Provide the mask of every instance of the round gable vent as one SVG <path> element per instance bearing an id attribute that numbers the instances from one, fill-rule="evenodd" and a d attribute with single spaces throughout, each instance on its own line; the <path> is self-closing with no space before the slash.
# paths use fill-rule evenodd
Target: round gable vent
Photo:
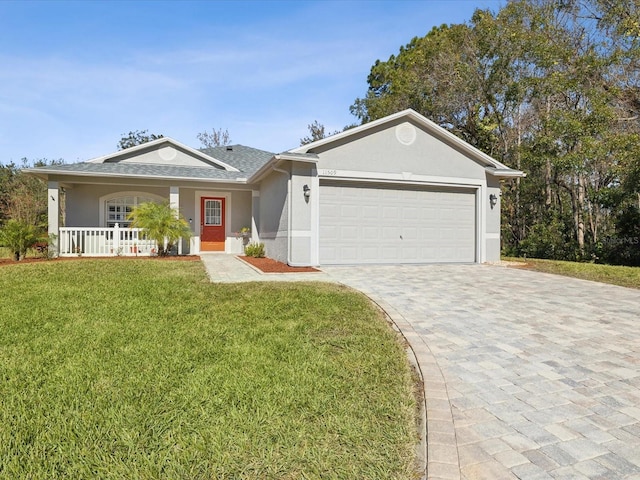
<path id="1" fill-rule="evenodd" d="M 161 159 L 165 161 L 170 161 L 175 159 L 177 154 L 176 150 L 170 147 L 164 147 L 158 151 L 158 153 Z"/>
<path id="2" fill-rule="evenodd" d="M 416 138 L 416 130 L 414 126 L 408 123 L 404 123 L 397 126 L 395 130 L 396 137 L 399 142 L 404 145 L 409 145 L 413 144 Z"/>

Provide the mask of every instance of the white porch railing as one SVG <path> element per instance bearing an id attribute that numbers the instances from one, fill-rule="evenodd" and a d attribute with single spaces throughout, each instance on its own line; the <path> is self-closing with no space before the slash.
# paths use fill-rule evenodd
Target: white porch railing
<path id="1" fill-rule="evenodd" d="M 86 227 L 63 227 L 59 229 L 59 256 L 149 256 L 157 253 L 157 246 L 156 241 L 146 238 L 140 228 L 122 228 L 117 224 L 112 228 Z"/>

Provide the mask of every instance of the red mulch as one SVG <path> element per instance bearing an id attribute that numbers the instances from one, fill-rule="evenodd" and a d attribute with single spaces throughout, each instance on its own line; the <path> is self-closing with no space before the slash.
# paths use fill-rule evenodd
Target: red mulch
<path id="1" fill-rule="evenodd" d="M 132 256 L 95 257 L 80 256 L 72 257 L 60 257 L 51 259 L 36 257 L 31 257 L 25 258 L 19 261 L 15 261 L 11 258 L 0 258 L 0 266 L 18 264 L 49 262 L 88 260 L 120 260 L 143 259 L 153 261 L 161 260 L 184 261 L 199 261 L 201 257 L 194 255 L 185 255 L 181 256 L 167 256 L 163 257 L 159 256 L 140 256 L 138 257 Z"/>
<path id="2" fill-rule="evenodd" d="M 318 272 L 320 271 L 312 267 L 293 267 L 270 258 L 259 258 L 244 256 L 239 256 L 238 258 L 261 270 L 264 273 L 295 273 Z"/>

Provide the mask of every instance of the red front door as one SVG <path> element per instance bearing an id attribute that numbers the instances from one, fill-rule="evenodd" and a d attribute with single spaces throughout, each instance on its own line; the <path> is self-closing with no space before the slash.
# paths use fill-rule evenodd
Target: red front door
<path id="1" fill-rule="evenodd" d="M 201 212 L 200 247 L 202 251 L 225 251 L 225 199 L 217 197 L 201 197 Z"/>

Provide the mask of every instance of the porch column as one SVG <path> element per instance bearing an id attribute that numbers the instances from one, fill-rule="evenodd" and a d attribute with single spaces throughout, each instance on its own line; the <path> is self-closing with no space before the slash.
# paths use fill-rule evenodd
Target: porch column
<path id="1" fill-rule="evenodd" d="M 258 228 L 259 230 L 260 220 L 259 216 L 260 208 L 260 190 L 252 190 L 252 205 L 251 228 L 251 241 L 255 243 L 260 243 Z"/>
<path id="2" fill-rule="evenodd" d="M 51 244 L 49 246 L 51 254 L 57 257 L 59 253 L 59 240 L 58 242 L 59 234 L 59 223 L 60 207 L 59 203 L 60 199 L 59 190 L 59 182 L 53 181 L 48 181 L 48 233 Z"/>
<path id="3" fill-rule="evenodd" d="M 179 217 L 179 187 L 175 186 L 170 186 L 170 205 L 172 209 L 175 209 L 177 217 Z M 182 255 L 182 239 L 179 239 L 177 247 L 178 247 L 178 255 Z"/>

